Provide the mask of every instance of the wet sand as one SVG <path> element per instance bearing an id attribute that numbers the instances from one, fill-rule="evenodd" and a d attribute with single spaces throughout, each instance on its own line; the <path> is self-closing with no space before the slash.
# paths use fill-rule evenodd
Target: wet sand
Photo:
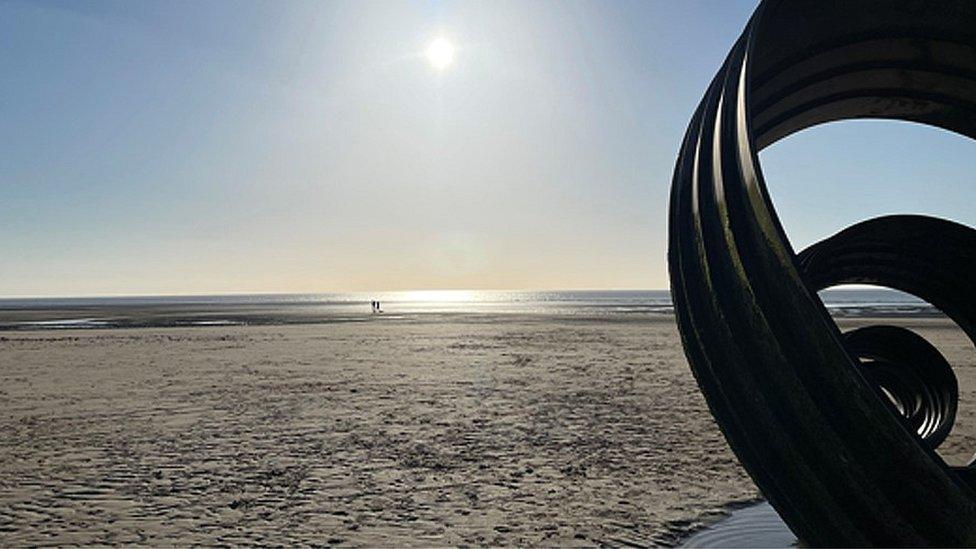
<path id="1" fill-rule="evenodd" d="M 669 545 L 724 514 L 729 503 L 755 500 L 759 495 L 718 432 L 686 364 L 671 317 L 650 315 L 617 320 L 488 315 L 430 318 L 315 325 L 7 332 L 0 338 L 0 546 L 56 543 L 169 545 L 266 542 L 371 545 Z M 963 402 L 957 432 L 945 445 L 951 462 L 965 461 L 976 447 L 975 356 L 967 341 L 943 320 L 899 321 L 919 327 L 958 367 Z"/>

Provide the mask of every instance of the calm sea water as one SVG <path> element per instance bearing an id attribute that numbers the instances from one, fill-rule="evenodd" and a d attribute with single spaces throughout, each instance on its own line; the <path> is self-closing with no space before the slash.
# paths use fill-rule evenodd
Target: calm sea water
<path id="1" fill-rule="evenodd" d="M 627 315 L 668 315 L 674 312 L 668 291 L 453 291 L 195 296 L 156 296 L 77 298 L 26 298 L 0 299 L 0 330 L 24 329 L 95 328 L 126 327 L 306 323 L 409 319 L 421 315 L 470 315 L 515 314 L 584 317 L 623 317 Z M 820 295 L 834 316 L 930 316 L 938 313 L 921 300 L 898 292 L 876 289 L 828 290 Z M 380 301 L 383 314 L 371 314 L 370 301 Z"/>

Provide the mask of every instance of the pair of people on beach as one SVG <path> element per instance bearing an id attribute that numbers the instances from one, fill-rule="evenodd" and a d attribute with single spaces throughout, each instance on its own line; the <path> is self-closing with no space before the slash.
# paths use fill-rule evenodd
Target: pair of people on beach
<path id="1" fill-rule="evenodd" d="M 378 301 L 371 301 L 372 312 L 375 314 L 376 313 L 381 313 L 382 311 L 380 307 L 380 302 Z"/>

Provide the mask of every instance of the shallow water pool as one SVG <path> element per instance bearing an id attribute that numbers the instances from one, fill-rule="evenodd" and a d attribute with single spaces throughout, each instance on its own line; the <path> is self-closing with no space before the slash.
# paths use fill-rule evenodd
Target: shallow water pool
<path id="1" fill-rule="evenodd" d="M 733 511 L 730 515 L 711 526 L 694 534 L 679 546 L 689 548 L 723 547 L 782 548 L 797 547 L 797 539 L 772 507 L 766 501 Z"/>

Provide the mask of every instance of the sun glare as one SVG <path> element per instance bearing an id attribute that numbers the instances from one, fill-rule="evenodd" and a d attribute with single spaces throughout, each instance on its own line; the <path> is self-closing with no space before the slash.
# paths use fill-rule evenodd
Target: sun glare
<path id="1" fill-rule="evenodd" d="M 425 53 L 428 61 L 433 68 L 439 71 L 443 70 L 453 63 L 455 56 L 455 47 L 450 41 L 443 37 L 438 37 L 431 42 L 428 46 Z"/>
<path id="2" fill-rule="evenodd" d="M 406 291 L 404 297 L 406 301 L 441 302 L 454 302 L 473 301 L 478 292 L 465 290 L 415 290 L 415 291 Z"/>

